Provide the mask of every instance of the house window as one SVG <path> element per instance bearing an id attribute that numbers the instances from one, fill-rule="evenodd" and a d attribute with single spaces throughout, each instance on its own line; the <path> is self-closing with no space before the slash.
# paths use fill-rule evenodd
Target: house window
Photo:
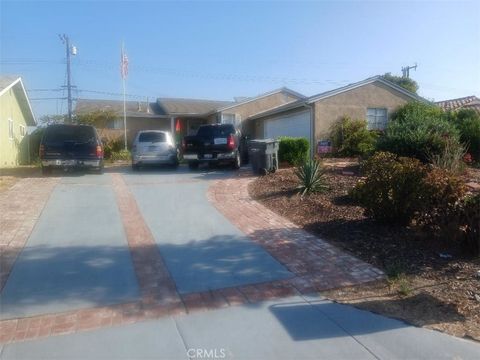
<path id="1" fill-rule="evenodd" d="M 13 140 L 14 138 L 14 132 L 13 121 L 12 119 L 8 119 L 8 135 L 10 140 Z"/>
<path id="2" fill-rule="evenodd" d="M 24 137 L 25 135 L 25 126 L 21 125 L 19 125 L 19 132 L 21 137 Z"/>
<path id="3" fill-rule="evenodd" d="M 115 119 L 109 120 L 106 126 L 107 128 L 112 129 L 123 129 L 123 119 L 117 119 L 119 118 Z"/>
<path id="4" fill-rule="evenodd" d="M 387 109 L 385 108 L 368 108 L 367 111 L 367 126 L 369 130 L 383 130 L 386 128 L 387 122 Z"/>
<path id="5" fill-rule="evenodd" d="M 238 114 L 222 114 L 222 124 L 232 124 L 237 128 L 238 128 L 241 122 L 241 116 Z"/>

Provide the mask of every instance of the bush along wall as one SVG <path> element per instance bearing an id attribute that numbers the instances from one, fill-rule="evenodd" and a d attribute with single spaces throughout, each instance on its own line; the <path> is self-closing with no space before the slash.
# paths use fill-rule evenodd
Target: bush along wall
<path id="1" fill-rule="evenodd" d="M 348 117 L 344 117 L 334 123 L 330 131 L 330 136 L 335 153 L 340 156 L 362 156 L 370 154 L 374 151 L 378 134 L 367 129 L 367 120 L 356 120 Z"/>
<path id="2" fill-rule="evenodd" d="M 390 152 L 400 156 L 413 157 L 418 159 L 425 163 L 433 156 L 439 155 L 443 154 L 447 146 L 457 146 L 461 147 L 459 132 L 453 123 L 447 119 L 447 115 L 439 108 L 435 106 L 418 102 L 411 102 L 401 107 L 393 114 L 384 134 L 377 143 L 377 150 Z"/>
<path id="3" fill-rule="evenodd" d="M 305 138 L 285 137 L 281 137 L 279 145 L 279 161 L 288 163 L 295 166 L 303 164 L 307 160 L 309 156 L 310 145 L 308 140 Z"/>

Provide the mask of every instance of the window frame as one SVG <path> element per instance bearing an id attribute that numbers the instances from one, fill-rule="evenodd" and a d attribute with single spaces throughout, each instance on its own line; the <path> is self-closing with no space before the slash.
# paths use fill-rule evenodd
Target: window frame
<path id="1" fill-rule="evenodd" d="M 382 131 L 386 129 L 388 122 L 388 108 L 384 107 L 368 107 L 366 113 L 367 125 L 367 129 L 373 131 L 378 130 Z M 369 115 L 369 110 L 374 110 L 376 114 L 372 115 Z M 384 115 L 379 115 L 376 113 L 380 110 L 384 112 Z M 374 120 L 373 123 L 369 120 L 373 116 Z M 383 121 L 378 121 L 381 117 Z"/>
<path id="2" fill-rule="evenodd" d="M 14 127 L 13 120 L 10 118 L 8 118 L 8 134 L 9 140 L 14 140 Z"/>
<path id="3" fill-rule="evenodd" d="M 22 138 L 25 137 L 26 133 L 26 127 L 24 125 L 20 124 L 19 127 L 19 133 Z"/>

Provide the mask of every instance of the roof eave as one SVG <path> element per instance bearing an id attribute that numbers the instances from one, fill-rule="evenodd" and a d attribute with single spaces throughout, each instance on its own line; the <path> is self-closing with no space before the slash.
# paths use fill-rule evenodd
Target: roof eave
<path id="1" fill-rule="evenodd" d="M 25 98 L 30 116 L 30 122 L 26 119 L 28 127 L 29 126 L 36 126 L 37 124 L 36 118 L 33 111 L 32 107 L 25 88 L 23 83 L 21 77 L 19 77 L 13 81 L 10 85 L 6 87 L 0 92 L 0 96 L 1 96 L 16 85 L 20 84 L 24 98 Z"/>
<path id="2" fill-rule="evenodd" d="M 231 105 L 213 110 L 206 115 L 209 115 L 227 110 L 250 102 L 255 101 L 259 99 L 273 95 L 278 93 L 285 92 L 289 93 L 299 98 L 300 99 L 307 99 L 307 97 L 286 87 L 281 87 L 283 88 L 276 89 L 266 93 L 261 94 L 257 96 Z"/>
<path id="3" fill-rule="evenodd" d="M 411 98 L 417 101 L 427 103 L 431 103 L 430 101 L 419 96 L 385 79 L 381 76 L 377 76 L 360 81 L 356 83 L 350 84 L 343 87 L 312 96 L 306 100 L 308 104 L 331 97 L 360 87 L 366 85 L 373 83 L 378 81 Z"/>

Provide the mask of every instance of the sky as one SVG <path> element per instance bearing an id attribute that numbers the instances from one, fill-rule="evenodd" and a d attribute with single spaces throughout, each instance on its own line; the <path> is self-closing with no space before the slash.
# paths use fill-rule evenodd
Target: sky
<path id="1" fill-rule="evenodd" d="M 388 72 L 400 76 L 402 66 L 419 65 L 410 75 L 420 86 L 419 95 L 436 101 L 480 94 L 480 1 L 380 1 L 356 2 L 242 1 L 189 2 L 135 1 L 0 1 L 0 74 L 13 74 L 22 76 L 36 116 L 66 113 L 66 106 L 64 87 L 66 79 L 65 48 L 57 34 L 67 34 L 79 52 L 72 59 L 72 80 L 75 87 L 74 98 L 122 99 L 122 82 L 120 74 L 120 49 L 123 41 L 129 61 L 129 73 L 126 82 L 127 100 L 153 101 L 158 97 L 174 97 L 231 100 L 235 97 L 253 96 L 284 86 L 309 96 Z"/>

